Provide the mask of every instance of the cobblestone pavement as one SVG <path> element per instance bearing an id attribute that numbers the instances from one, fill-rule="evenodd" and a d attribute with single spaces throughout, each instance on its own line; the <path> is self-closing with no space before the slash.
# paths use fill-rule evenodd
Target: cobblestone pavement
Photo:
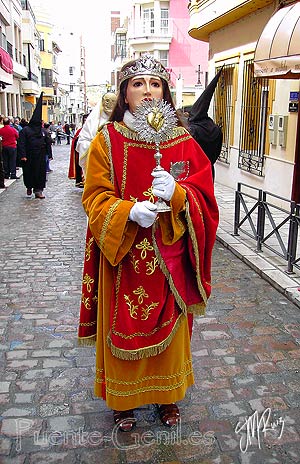
<path id="1" fill-rule="evenodd" d="M 210 300 L 206 317 L 195 321 L 192 345 L 196 384 L 181 403 L 182 422 L 175 430 L 164 428 L 160 423 L 154 406 L 145 406 L 136 411 L 138 422 L 133 434 L 125 434 L 112 429 L 112 414 L 103 401 L 93 397 L 94 363 L 94 348 L 78 348 L 76 338 L 86 220 L 81 204 L 81 193 L 67 177 L 69 146 L 54 147 L 53 171 L 49 176 L 45 200 L 26 198 L 23 180 L 18 180 L 0 196 L 1 223 L 0 317 L 1 350 L 0 381 L 1 425 L 0 462 L 18 464 L 55 463 L 78 464 L 106 463 L 111 464 L 197 463 L 210 464 L 284 464 L 300 462 L 299 362 L 300 354 L 299 308 L 264 280 L 252 269 L 217 242 L 214 250 L 213 273 L 213 294 Z"/>

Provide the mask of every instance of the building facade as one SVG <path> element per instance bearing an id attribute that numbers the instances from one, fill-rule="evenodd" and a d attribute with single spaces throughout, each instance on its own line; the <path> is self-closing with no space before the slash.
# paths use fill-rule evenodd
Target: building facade
<path id="1" fill-rule="evenodd" d="M 204 42 L 196 42 L 188 35 L 189 15 L 187 4 L 181 0 L 155 0 L 151 1 L 139 0 L 133 0 L 128 21 L 125 25 L 116 29 L 114 35 L 115 87 L 118 87 L 118 72 L 122 64 L 129 59 L 134 59 L 146 52 L 150 53 L 166 67 L 170 73 L 171 89 L 176 107 L 181 108 L 192 105 L 197 97 L 197 92 L 203 90 L 207 81 L 208 57 L 208 45 Z"/>
<path id="2" fill-rule="evenodd" d="M 275 33 L 270 26 L 270 21 L 278 11 L 300 3 L 262 0 L 254 2 L 234 0 L 230 2 L 200 0 L 191 0 L 189 4 L 190 20 L 189 35 L 196 40 L 205 40 L 209 45 L 209 72 L 211 77 L 223 67 L 222 74 L 215 92 L 214 107 L 211 112 L 223 131 L 223 149 L 216 166 L 216 180 L 223 185 L 235 188 L 239 182 L 270 192 L 284 198 L 300 202 L 299 177 L 299 114 L 295 106 L 290 104 L 293 97 L 298 103 L 299 93 L 299 76 L 295 73 L 278 76 L 256 72 L 257 44 L 265 29 L 268 28 L 268 33 Z M 299 9 L 294 16 L 294 25 L 300 34 Z M 290 34 L 293 29 L 291 21 L 290 28 L 286 25 L 284 29 Z"/>

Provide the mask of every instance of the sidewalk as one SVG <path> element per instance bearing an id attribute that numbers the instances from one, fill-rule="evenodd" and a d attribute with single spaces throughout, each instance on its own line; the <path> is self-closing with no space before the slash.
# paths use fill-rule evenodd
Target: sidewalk
<path id="1" fill-rule="evenodd" d="M 242 233 L 238 236 L 233 236 L 234 226 L 234 214 L 235 192 L 234 190 L 223 185 L 215 183 L 215 192 L 219 207 L 220 217 L 220 221 L 217 235 L 217 239 L 227 248 L 242 260 L 279 291 L 282 293 L 295 304 L 300 307 L 300 271 L 295 268 L 293 274 L 286 274 L 287 262 L 264 247 L 262 252 L 257 252 L 255 240 Z"/>

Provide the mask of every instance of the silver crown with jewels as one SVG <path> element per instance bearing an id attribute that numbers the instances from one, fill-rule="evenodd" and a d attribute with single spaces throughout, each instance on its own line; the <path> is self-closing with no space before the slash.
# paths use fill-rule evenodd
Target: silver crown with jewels
<path id="1" fill-rule="evenodd" d="M 120 72 L 120 84 L 126 80 L 132 77 L 140 75 L 153 75 L 161 78 L 168 82 L 170 77 L 169 74 L 162 64 L 153 57 L 152 55 L 146 54 L 137 59 L 133 65 L 125 69 L 124 71 Z"/>

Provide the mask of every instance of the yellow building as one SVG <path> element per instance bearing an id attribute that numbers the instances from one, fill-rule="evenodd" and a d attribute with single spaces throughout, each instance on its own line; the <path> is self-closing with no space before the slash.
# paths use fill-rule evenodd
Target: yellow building
<path id="1" fill-rule="evenodd" d="M 55 119 L 55 110 L 57 86 L 57 75 L 58 75 L 56 62 L 57 60 L 57 56 L 61 51 L 57 43 L 53 41 L 53 25 L 50 23 L 48 13 L 37 10 L 37 21 L 36 26 L 40 36 L 40 47 L 41 69 L 41 90 L 43 93 L 43 102 L 42 119 L 45 121 L 50 121 Z"/>

